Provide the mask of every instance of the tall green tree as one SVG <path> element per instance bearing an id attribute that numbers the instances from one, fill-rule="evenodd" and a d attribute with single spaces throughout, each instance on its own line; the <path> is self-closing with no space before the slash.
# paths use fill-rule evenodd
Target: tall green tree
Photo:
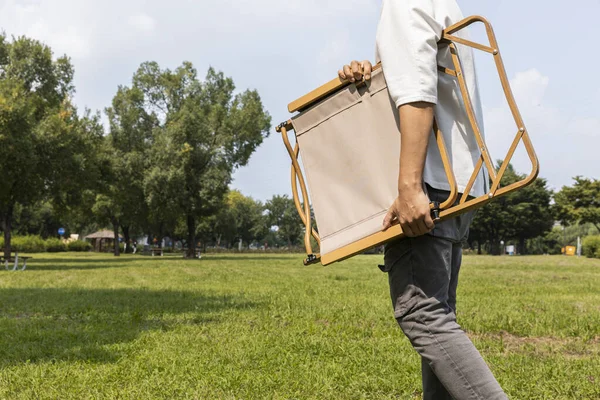
<path id="1" fill-rule="evenodd" d="M 142 64 L 134 76 L 133 86 L 143 92 L 148 113 L 156 115 L 161 124 L 155 129 L 150 159 L 151 164 L 146 179 L 161 183 L 160 190 L 168 190 L 170 197 L 185 220 L 187 228 L 188 257 L 194 257 L 195 252 L 197 221 L 216 213 L 228 188 L 234 170 L 247 163 L 252 153 L 269 133 L 270 117 L 263 107 L 260 97 L 256 91 L 250 89 L 236 95 L 233 80 L 210 68 L 203 83 L 198 79 L 197 72 L 191 63 L 185 62 L 175 70 L 161 69 L 155 61 Z M 153 196 L 157 185 L 148 185 L 146 196 Z"/>
<path id="2" fill-rule="evenodd" d="M 547 180 L 538 177 L 532 184 L 513 193 L 496 199 L 478 210 L 471 227 L 469 241 L 472 243 L 477 241 L 480 249 L 482 243 L 487 241 L 490 245 L 492 254 L 500 254 L 500 241 L 516 240 L 519 244 L 519 251 L 523 254 L 527 253 L 526 244 L 528 239 L 544 235 L 551 230 L 554 222 L 553 215 L 550 204 L 552 193 L 547 187 Z M 525 178 L 525 175 L 517 173 L 510 164 L 501 181 L 501 186 L 506 186 Z M 498 169 L 501 164 L 498 160 Z"/>
<path id="3" fill-rule="evenodd" d="M 73 68 L 67 56 L 54 59 L 51 49 L 38 41 L 24 37 L 8 40 L 5 35 L 0 35 L 0 176 L 2 181 L 0 187 L 0 219 L 5 240 L 4 255 L 10 257 L 14 210 L 17 204 L 31 205 L 55 193 L 61 193 L 57 200 L 68 201 L 81 194 L 77 189 L 86 177 L 85 172 L 93 158 L 87 138 L 94 136 L 95 130 L 89 131 L 94 124 L 92 117 L 78 117 L 76 110 L 69 101 L 73 91 Z"/>
<path id="4" fill-rule="evenodd" d="M 304 226 L 297 211 L 293 200 L 286 195 L 276 195 L 267 201 L 265 205 L 267 220 L 270 227 L 276 226 L 278 235 L 288 246 L 297 245 L 304 230 Z"/>
<path id="5" fill-rule="evenodd" d="M 144 95 L 138 88 L 129 88 L 120 86 L 112 101 L 112 106 L 105 109 L 109 122 L 110 131 L 106 139 L 105 149 L 110 172 L 105 174 L 103 183 L 96 199 L 96 204 L 93 209 L 101 219 L 112 224 L 116 238 L 122 228 L 125 243 L 130 244 L 130 231 L 132 227 L 143 229 L 147 228 L 148 214 L 148 209 L 145 197 L 145 185 L 144 180 L 152 137 L 152 131 L 159 123 L 154 115 L 147 113 L 144 107 Z M 119 256 L 119 249 L 118 240 L 115 240 L 114 255 Z M 128 251 L 131 247 L 125 246 Z"/>
<path id="6" fill-rule="evenodd" d="M 266 234 L 268 230 L 265 216 L 263 215 L 264 207 L 262 203 L 253 199 L 252 197 L 245 196 L 237 190 L 232 190 L 227 193 L 221 206 L 216 214 L 210 217 L 203 219 L 199 225 L 197 232 L 204 242 L 213 240 L 216 246 L 220 246 L 225 243 L 228 246 L 234 246 L 241 239 L 243 243 L 249 244 L 255 240 L 260 239 Z"/>
<path id="7" fill-rule="evenodd" d="M 53 206 L 50 201 L 44 200 L 27 206 L 19 204 L 15 205 L 14 218 L 14 228 L 13 232 L 19 235 L 38 235 L 43 238 L 47 238 L 52 236 L 56 236 L 58 230 L 63 224 L 58 217 Z"/>
<path id="8" fill-rule="evenodd" d="M 265 235 L 268 231 L 266 219 L 263 215 L 264 207 L 262 203 L 244 195 L 240 192 L 236 190 L 232 190 L 227 194 L 224 206 L 217 215 L 219 219 L 219 223 L 217 227 L 217 233 L 231 245 L 241 239 L 243 243 L 249 244 L 253 241 L 260 238 Z"/>
<path id="9" fill-rule="evenodd" d="M 589 223 L 594 225 L 596 229 L 600 232 L 600 180 L 586 178 L 579 176 L 574 178 L 575 182 L 572 187 L 564 186 L 555 196 L 555 206 L 557 218 L 564 224 L 568 225 L 574 223 L 578 223 L 582 224 Z"/>

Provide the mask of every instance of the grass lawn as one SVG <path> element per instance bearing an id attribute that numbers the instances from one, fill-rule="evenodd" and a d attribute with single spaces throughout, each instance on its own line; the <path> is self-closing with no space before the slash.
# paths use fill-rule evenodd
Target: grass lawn
<path id="1" fill-rule="evenodd" d="M 393 318 L 386 277 L 377 267 L 382 256 L 362 256 L 328 267 L 302 267 L 300 256 L 216 255 L 190 261 L 174 257 L 113 256 L 71 253 L 34 255 L 25 272 L 0 271 L 0 399 L 420 399 L 420 362 Z M 600 260 L 554 257 L 491 257 L 467 256 L 464 261 L 458 299 L 459 321 L 482 353 L 511 399 L 600 399 Z"/>

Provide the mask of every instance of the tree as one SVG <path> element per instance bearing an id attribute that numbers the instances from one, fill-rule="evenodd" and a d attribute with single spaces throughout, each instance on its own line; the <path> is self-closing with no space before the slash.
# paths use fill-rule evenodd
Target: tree
<path id="1" fill-rule="evenodd" d="M 257 201 L 250 197 L 245 196 L 237 190 L 233 190 L 226 195 L 225 206 L 219 213 L 220 221 L 219 227 L 227 241 L 231 244 L 240 239 L 245 243 L 249 244 L 254 240 L 265 235 L 267 230 L 265 218 L 263 216 L 264 207 L 261 202 Z"/>
<path id="2" fill-rule="evenodd" d="M 37 235 L 46 238 L 57 235 L 57 231 L 62 225 L 51 203 L 47 200 L 43 200 L 27 206 L 16 204 L 14 212 L 14 232 L 20 235 Z"/>
<path id="3" fill-rule="evenodd" d="M 526 244 L 528 239 L 544 235 L 552 229 L 553 221 L 550 203 L 552 193 L 547 187 L 546 179 L 538 178 L 532 184 L 513 193 L 496 199 L 478 210 L 471 227 L 469 241 L 472 243 L 477 240 L 480 253 L 482 242 L 486 241 L 490 242 L 492 254 L 500 254 L 500 240 L 507 241 L 513 239 L 519 242 L 519 251 L 523 254 L 527 253 Z M 510 164 L 501 180 L 501 186 L 506 186 L 525 178 L 525 176 L 516 172 Z M 501 164 L 498 160 L 498 169 Z"/>
<path id="4" fill-rule="evenodd" d="M 226 78 L 222 73 L 210 68 L 204 82 L 198 81 L 197 72 L 191 63 L 185 62 L 177 70 L 161 69 L 155 61 L 142 64 L 134 76 L 133 85 L 143 93 L 148 113 L 156 115 L 160 124 L 154 131 L 148 178 L 161 182 L 161 186 L 149 185 L 146 196 L 154 196 L 154 190 L 167 190 L 177 209 L 185 218 L 187 229 L 188 257 L 195 257 L 197 221 L 216 213 L 231 180 L 232 173 L 237 167 L 245 165 L 253 152 L 268 134 L 270 127 L 270 117 L 263 107 L 258 92 L 249 90 L 234 95 L 235 87 L 231 78 Z"/>
<path id="5" fill-rule="evenodd" d="M 265 208 L 267 212 L 267 220 L 270 226 L 277 226 L 278 235 L 290 246 L 297 244 L 304 230 L 304 226 L 296 209 L 293 199 L 291 199 L 286 195 L 281 196 L 275 195 L 272 199 L 267 201 L 265 205 Z"/>
<path id="6" fill-rule="evenodd" d="M 574 223 L 584 224 L 589 223 L 594 225 L 596 229 L 600 232 L 600 180 L 586 178 L 578 176 L 574 178 L 575 184 L 571 187 L 564 186 L 555 196 L 555 204 L 556 216 L 563 224 L 568 225 Z"/>
<path id="7" fill-rule="evenodd" d="M 145 112 L 144 105 L 144 94 L 137 88 L 129 88 L 120 86 L 112 101 L 112 106 L 105 110 L 109 121 L 110 130 L 105 144 L 110 172 L 103 176 L 104 180 L 94 206 L 95 213 L 102 219 L 112 224 L 117 239 L 120 227 L 123 231 L 124 239 L 127 245 L 130 241 L 130 230 L 132 226 L 143 227 L 148 219 L 148 210 L 146 206 L 144 187 L 144 174 L 146 169 L 153 129 L 157 124 L 156 117 Z M 119 255 L 119 242 L 115 239 L 114 248 L 115 257 Z M 125 248 L 130 251 L 129 246 Z"/>
<path id="8" fill-rule="evenodd" d="M 551 231 L 554 224 L 553 212 L 550 203 L 553 193 L 547 186 L 547 180 L 543 178 L 538 178 L 527 187 L 516 191 L 509 199 L 511 206 L 511 212 L 513 216 L 513 222 L 514 238 L 518 241 L 520 254 L 527 254 L 527 240 L 535 237 L 542 236 Z M 519 175 L 519 180 L 526 177 L 523 175 Z"/>
<path id="9" fill-rule="evenodd" d="M 510 211 L 510 202 L 508 196 L 504 196 L 494 200 L 478 210 L 477 210 L 469 231 L 469 243 L 477 241 L 479 254 L 481 254 L 481 246 L 486 242 L 490 244 L 492 254 L 500 254 L 500 241 L 514 237 L 515 233 L 515 228 Z"/>
<path id="10" fill-rule="evenodd" d="M 93 117 L 86 116 L 79 118 L 75 109 L 71 104 L 73 69 L 67 56 L 54 59 L 50 48 L 39 42 L 22 36 L 9 42 L 5 35 L 0 35 L 0 176 L 2 180 L 0 187 L 0 217 L 5 240 L 4 257 L 10 257 L 14 210 L 17 204 L 31 205 L 53 194 L 58 200 L 68 201 L 79 196 L 81 183 L 85 180 L 93 156 L 88 139 L 95 137 L 96 132 Z"/>

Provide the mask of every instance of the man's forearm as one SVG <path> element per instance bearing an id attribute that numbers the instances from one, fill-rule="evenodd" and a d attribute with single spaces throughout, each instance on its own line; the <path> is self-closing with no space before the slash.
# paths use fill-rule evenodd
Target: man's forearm
<path id="1" fill-rule="evenodd" d="M 425 102 L 417 102 L 403 105 L 399 107 L 401 140 L 400 164 L 398 182 L 398 191 L 418 189 L 422 188 L 422 179 L 427 149 L 428 142 L 433 123 L 434 111 L 434 104 Z"/>

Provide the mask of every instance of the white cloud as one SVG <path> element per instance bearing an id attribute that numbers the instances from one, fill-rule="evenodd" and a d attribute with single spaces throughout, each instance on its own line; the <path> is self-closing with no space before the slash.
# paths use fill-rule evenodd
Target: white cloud
<path id="1" fill-rule="evenodd" d="M 517 102 L 522 106 L 537 106 L 541 105 L 543 99 L 550 80 L 548 76 L 543 76 L 537 69 L 533 68 L 526 71 L 517 73 L 515 77 L 511 81 L 511 86 Z"/>
<path id="2" fill-rule="evenodd" d="M 42 22 L 40 24 L 33 27 L 27 34 L 28 37 L 41 38 L 53 48 L 55 54 L 59 55 L 66 54 L 73 58 L 78 59 L 85 58 L 90 54 L 91 50 L 90 38 L 79 31 L 77 27 L 73 26 L 66 26 L 59 30 L 52 31 L 47 25 Z"/>
<path id="3" fill-rule="evenodd" d="M 151 32 L 156 28 L 156 23 L 154 19 L 148 15 L 143 13 L 141 14 L 134 15 L 128 18 L 128 23 L 138 30 L 144 32 Z"/>
<path id="4" fill-rule="evenodd" d="M 100 2 L 73 0 L 6 0 L 0 3 L 0 26 L 10 35 L 24 35 L 38 39 L 49 45 L 56 54 L 67 54 L 76 61 L 90 59 L 120 57 L 132 47 L 140 46 L 140 32 L 145 34 L 155 31 L 157 24 L 154 18 L 144 12 L 138 11 L 146 6 L 146 2 L 139 0 L 132 0 L 125 2 L 114 0 L 107 0 Z"/>
<path id="5" fill-rule="evenodd" d="M 550 85 L 551 80 L 535 68 L 519 73 L 510 81 L 511 87 L 540 162 L 540 176 L 547 179 L 550 186 L 556 189 L 572 183 L 572 177 L 578 175 L 597 177 L 598 171 L 597 150 L 600 146 L 600 118 L 595 116 L 577 115 L 567 115 L 559 108 L 545 100 L 545 94 Z M 508 107 L 484 107 L 486 139 L 493 157 L 500 158 L 504 157 L 517 129 Z M 528 172 L 531 166 L 524 151 L 520 151 L 512 161 L 519 172 Z"/>
<path id="6" fill-rule="evenodd" d="M 40 40 L 50 45 L 56 54 L 67 54 L 74 58 L 83 58 L 90 54 L 90 44 L 89 37 L 70 21 L 66 18 L 58 23 L 53 23 L 52 14 L 51 15 L 41 2 L 19 2 L 12 0 L 8 0 L 0 8 L 0 22 L 8 34 L 17 35 L 23 35 Z"/>

